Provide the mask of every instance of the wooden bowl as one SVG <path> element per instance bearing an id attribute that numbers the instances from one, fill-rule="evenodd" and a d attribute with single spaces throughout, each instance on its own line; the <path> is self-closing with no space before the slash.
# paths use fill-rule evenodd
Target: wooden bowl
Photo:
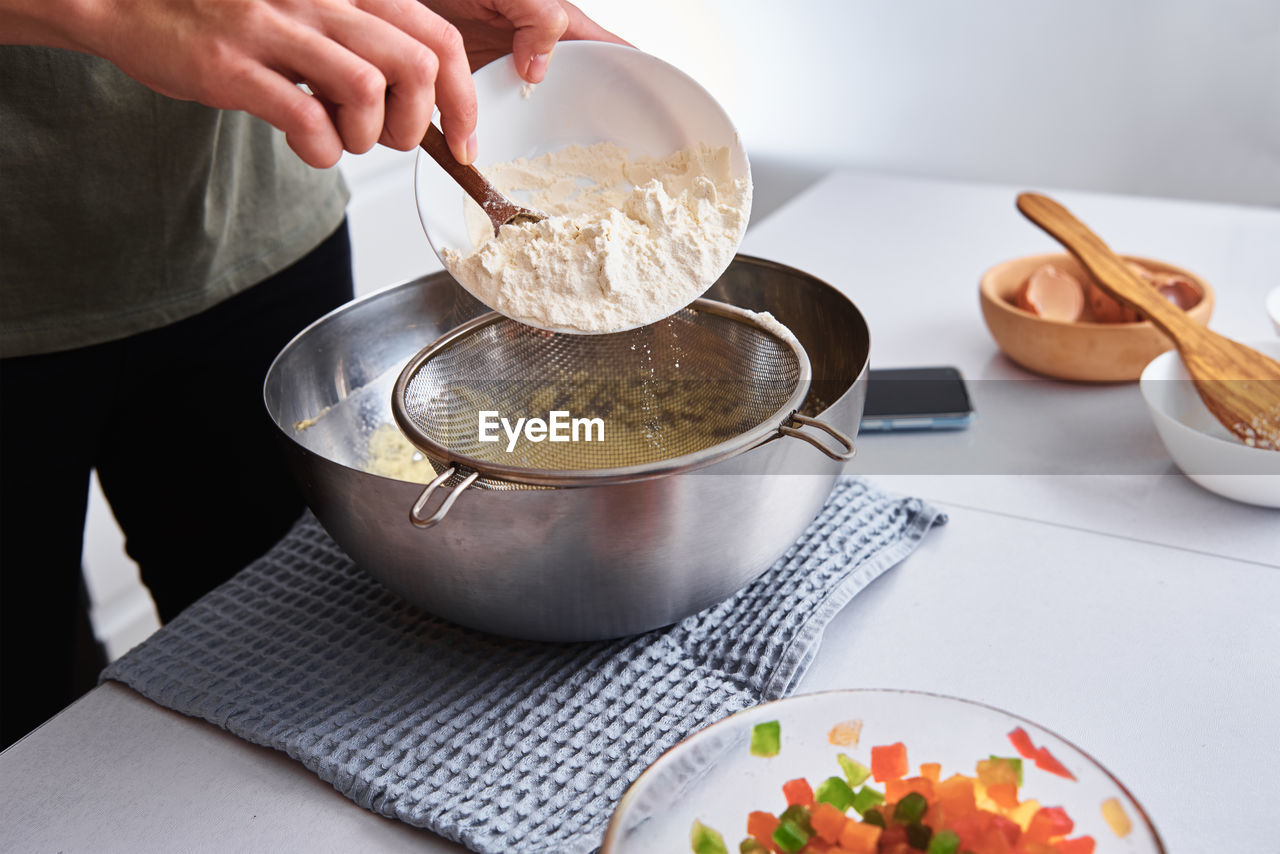
<path id="1" fill-rule="evenodd" d="M 1161 353 L 1172 348 L 1172 342 L 1147 321 L 1128 323 L 1067 322 L 1041 318 L 1012 304 L 1014 294 L 1034 269 L 1048 262 L 1084 281 L 1089 278 L 1077 260 L 1066 253 L 1050 253 L 1012 259 L 988 269 L 980 280 L 980 301 L 986 325 L 1002 351 L 1013 361 L 1034 372 L 1059 379 L 1090 382 L 1114 382 L 1137 381 L 1144 367 Z M 1187 313 L 1199 322 L 1207 324 L 1212 313 L 1214 298 L 1213 289 L 1200 277 L 1180 267 L 1149 258 L 1126 255 L 1124 257 L 1156 272 L 1171 272 L 1187 278 L 1202 297 Z"/>

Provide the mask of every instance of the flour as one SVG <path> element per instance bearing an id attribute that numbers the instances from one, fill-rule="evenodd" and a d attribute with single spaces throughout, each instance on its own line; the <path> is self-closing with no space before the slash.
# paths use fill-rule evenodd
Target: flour
<path id="1" fill-rule="evenodd" d="M 607 142 L 585 147 L 576 145 L 533 159 L 523 159 L 484 168 L 485 175 L 505 194 L 549 216 L 534 225 L 503 226 L 497 238 L 479 206 L 468 200 L 468 224 L 475 248 L 466 256 L 448 248 L 441 254 L 451 273 L 484 303 L 512 318 L 538 327 L 593 333 L 617 331 L 658 321 L 692 302 L 716 280 L 732 260 L 747 225 L 752 189 L 749 180 L 732 178 L 729 148 L 691 147 L 662 158 L 629 158 L 625 149 Z"/>
<path id="2" fill-rule="evenodd" d="M 746 315 L 752 318 L 763 329 L 771 333 L 778 338 L 790 344 L 799 344 L 798 340 L 792 331 L 778 320 L 769 312 L 757 312 L 746 310 Z"/>

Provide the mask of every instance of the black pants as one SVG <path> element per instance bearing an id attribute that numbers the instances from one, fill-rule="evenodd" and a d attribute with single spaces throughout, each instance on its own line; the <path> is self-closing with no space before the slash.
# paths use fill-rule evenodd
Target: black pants
<path id="1" fill-rule="evenodd" d="M 10 744 L 77 697 L 73 676 L 83 537 L 90 470 L 96 466 L 105 495 L 126 536 L 126 545 L 165 622 L 276 543 L 305 506 L 286 466 L 262 398 L 262 383 L 273 356 L 306 324 L 352 297 L 350 245 L 345 224 L 309 255 L 276 276 L 192 318 L 130 338 L 69 351 L 0 360 L 0 747 Z"/>

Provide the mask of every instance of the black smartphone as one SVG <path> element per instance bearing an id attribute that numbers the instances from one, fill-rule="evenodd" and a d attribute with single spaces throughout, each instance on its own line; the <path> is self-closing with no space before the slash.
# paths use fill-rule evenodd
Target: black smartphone
<path id="1" fill-rule="evenodd" d="M 860 431 L 948 430 L 965 428 L 972 422 L 974 411 L 964 381 L 959 371 L 952 366 L 898 369 L 873 369 L 869 371 L 868 388 Z"/>

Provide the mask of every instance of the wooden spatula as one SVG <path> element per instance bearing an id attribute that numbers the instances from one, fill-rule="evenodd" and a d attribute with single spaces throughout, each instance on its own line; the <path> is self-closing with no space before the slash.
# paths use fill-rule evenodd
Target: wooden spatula
<path id="1" fill-rule="evenodd" d="M 1173 341 L 1199 394 L 1209 411 L 1228 429 L 1249 446 L 1280 451 L 1280 363 L 1252 349 L 1224 337 L 1197 323 L 1142 280 L 1093 232 L 1053 199 L 1038 194 L 1024 193 L 1017 198 L 1017 206 L 1024 215 L 1055 238 L 1080 261 L 1106 293 L 1142 314 Z"/>
<path id="2" fill-rule="evenodd" d="M 461 164 L 454 157 L 443 134 L 435 124 L 431 123 L 420 146 L 458 183 L 467 194 L 479 204 L 491 221 L 496 235 L 502 225 L 536 222 L 546 218 L 545 214 L 515 204 L 498 191 L 474 166 Z"/>

